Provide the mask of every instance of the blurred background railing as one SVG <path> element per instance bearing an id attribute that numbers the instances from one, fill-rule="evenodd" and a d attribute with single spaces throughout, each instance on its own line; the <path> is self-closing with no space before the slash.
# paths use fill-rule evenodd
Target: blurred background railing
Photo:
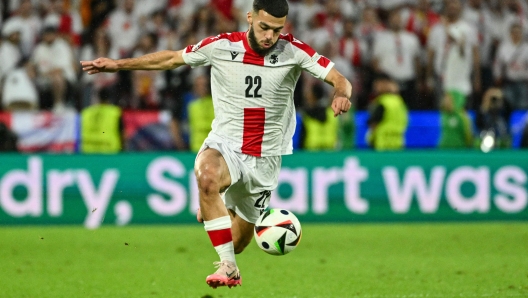
<path id="1" fill-rule="evenodd" d="M 55 114 L 51 112 L 42 111 L 38 112 L 18 112 L 14 113 L 0 112 L 0 122 L 7 124 L 18 137 L 18 152 L 33 153 L 51 152 L 58 153 L 69 153 L 80 152 L 80 115 L 73 111 L 66 113 Z M 166 111 L 125 111 L 123 114 L 125 151 L 133 152 L 156 151 L 169 151 L 176 150 L 172 139 L 170 123 L 170 113 Z M 439 112 L 433 111 L 414 111 L 409 113 L 409 123 L 405 136 L 406 147 L 410 149 L 432 149 L 438 147 L 441 136 L 441 116 Z M 351 133 L 343 136 L 351 139 L 340 141 L 351 145 L 345 151 L 349 151 L 353 149 L 370 150 L 366 141 L 368 113 L 364 111 L 359 111 L 354 114 L 353 127 Z M 523 133 L 528 115 L 525 111 L 514 111 L 511 117 L 509 128 L 512 133 L 512 148 L 520 149 L 523 138 Z M 298 128 L 293 138 L 294 150 L 302 150 L 301 138 L 302 116 L 297 114 Z M 189 134 L 183 134 L 184 141 L 189 143 Z M 474 113 L 470 113 L 471 119 L 475 118 Z M 476 146 L 474 150 L 480 150 Z"/>

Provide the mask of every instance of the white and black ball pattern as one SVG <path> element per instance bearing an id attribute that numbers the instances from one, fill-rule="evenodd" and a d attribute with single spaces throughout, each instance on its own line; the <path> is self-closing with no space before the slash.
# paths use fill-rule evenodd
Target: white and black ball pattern
<path id="1" fill-rule="evenodd" d="M 254 234 L 257 243 L 260 248 L 267 253 L 273 255 L 284 255 L 294 250 L 300 242 L 302 234 L 300 222 L 294 214 L 290 211 L 282 209 L 270 209 L 261 215 L 255 224 Z"/>

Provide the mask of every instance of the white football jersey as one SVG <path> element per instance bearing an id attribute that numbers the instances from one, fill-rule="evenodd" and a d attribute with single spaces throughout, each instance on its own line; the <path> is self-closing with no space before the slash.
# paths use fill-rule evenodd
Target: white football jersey
<path id="1" fill-rule="evenodd" d="M 292 153 L 292 139 L 296 123 L 293 95 L 296 83 L 302 71 L 306 70 L 316 78 L 324 80 L 334 64 L 329 59 L 316 53 L 312 48 L 289 34 L 282 34 L 275 48 L 263 58 L 250 48 L 245 32 L 225 33 L 207 38 L 195 45 L 188 46 L 184 51 L 183 58 L 186 64 L 193 66 L 211 65 L 211 86 L 214 108 L 215 118 L 212 124 L 212 133 L 222 137 L 235 151 L 254 156 L 274 156 Z"/>

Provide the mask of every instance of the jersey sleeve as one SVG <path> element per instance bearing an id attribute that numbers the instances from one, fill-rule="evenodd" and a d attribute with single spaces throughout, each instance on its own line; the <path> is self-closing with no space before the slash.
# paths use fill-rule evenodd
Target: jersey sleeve
<path id="1" fill-rule="evenodd" d="M 186 47 L 183 53 L 183 58 L 186 64 L 193 67 L 200 66 L 206 66 L 211 64 L 211 59 L 212 53 L 215 47 L 215 42 L 219 40 L 218 36 L 212 36 L 204 39 L 194 45 L 190 45 Z"/>
<path id="2" fill-rule="evenodd" d="M 290 41 L 293 46 L 295 53 L 295 57 L 301 68 L 320 80 L 324 80 L 334 65 L 334 63 L 326 57 L 319 54 L 313 49 L 308 45 L 299 40 L 295 39 L 290 35 L 291 40 Z"/>

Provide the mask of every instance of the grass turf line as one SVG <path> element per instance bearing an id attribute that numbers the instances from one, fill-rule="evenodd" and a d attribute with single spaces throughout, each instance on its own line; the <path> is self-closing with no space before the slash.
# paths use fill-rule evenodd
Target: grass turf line
<path id="1" fill-rule="evenodd" d="M 201 226 L 149 226 L 105 227 L 91 231 L 80 227 L 0 227 L 0 297 L 204 297 L 208 298 L 231 297 L 528 297 L 528 223 L 460 223 L 440 224 L 436 224 L 323 225 L 303 224 L 303 238 L 298 248 L 287 256 L 276 257 L 264 254 L 253 241 L 242 255 L 237 256 L 243 279 L 243 286 L 232 289 L 209 289 L 204 278 L 214 272 L 213 261 L 217 261 L 217 256 Z"/>

